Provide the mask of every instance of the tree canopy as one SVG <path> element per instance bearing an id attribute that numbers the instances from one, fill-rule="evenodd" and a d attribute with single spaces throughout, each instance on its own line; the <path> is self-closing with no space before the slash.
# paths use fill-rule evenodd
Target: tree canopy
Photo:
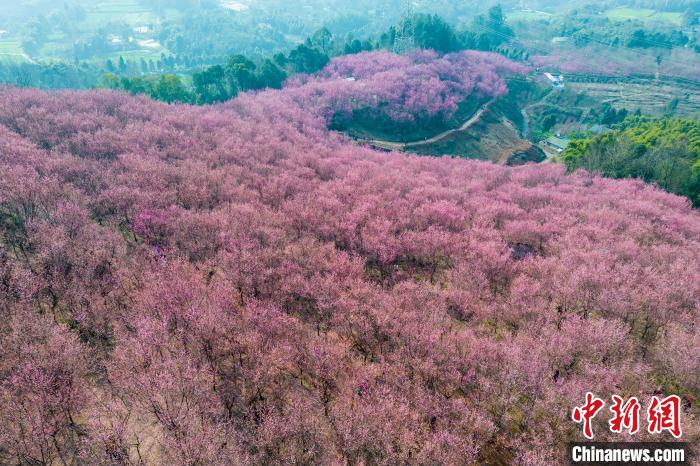
<path id="1" fill-rule="evenodd" d="M 630 117 L 620 124 L 615 131 L 602 135 L 574 140 L 564 153 L 562 159 L 570 170 L 583 168 L 616 178 L 639 178 L 645 181 L 658 183 L 661 187 L 675 193 L 688 197 L 696 206 L 700 205 L 700 122 L 691 119 L 673 118 L 653 119 L 645 117 Z"/>

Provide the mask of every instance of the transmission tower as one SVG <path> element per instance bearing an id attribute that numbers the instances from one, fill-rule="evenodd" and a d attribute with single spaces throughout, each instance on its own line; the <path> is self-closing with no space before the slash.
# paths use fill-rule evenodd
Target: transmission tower
<path id="1" fill-rule="evenodd" d="M 405 0 L 404 5 L 404 9 L 402 19 L 396 32 L 393 49 L 396 54 L 404 54 L 414 49 L 415 47 L 415 33 L 413 0 Z"/>

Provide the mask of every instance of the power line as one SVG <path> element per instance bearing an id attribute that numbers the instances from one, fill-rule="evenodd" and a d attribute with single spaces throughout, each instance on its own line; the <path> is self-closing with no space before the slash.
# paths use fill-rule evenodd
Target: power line
<path id="1" fill-rule="evenodd" d="M 406 0 L 404 6 L 403 17 L 400 25 L 396 32 L 393 47 L 393 51 L 398 54 L 404 54 L 414 49 L 415 47 L 415 33 L 413 0 Z"/>

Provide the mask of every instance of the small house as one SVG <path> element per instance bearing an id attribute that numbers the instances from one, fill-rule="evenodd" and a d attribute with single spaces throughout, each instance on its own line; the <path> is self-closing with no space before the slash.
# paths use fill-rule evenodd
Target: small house
<path id="1" fill-rule="evenodd" d="M 548 72 L 544 73 L 545 78 L 551 83 L 554 88 L 563 88 L 564 86 L 564 79 L 563 75 L 560 75 L 556 76 Z"/>
<path id="2" fill-rule="evenodd" d="M 596 125 L 592 125 L 589 129 L 589 133 L 590 132 L 597 135 L 604 134 L 605 134 L 612 131 L 611 129 L 606 126 L 598 124 L 594 124 Z"/>
<path id="3" fill-rule="evenodd" d="M 562 153 L 570 144 L 570 140 L 564 137 L 556 136 L 552 136 L 544 141 L 544 144 L 548 147 L 554 150 L 558 153 Z"/>

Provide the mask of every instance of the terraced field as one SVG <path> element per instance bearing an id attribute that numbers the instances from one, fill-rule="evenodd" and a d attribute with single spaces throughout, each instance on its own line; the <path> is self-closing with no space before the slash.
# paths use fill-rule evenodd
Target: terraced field
<path id="1" fill-rule="evenodd" d="M 23 50 L 19 41 L 11 39 L 0 40 L 0 62 L 23 62 L 30 61 L 29 57 L 27 57 Z"/>
<path id="2" fill-rule="evenodd" d="M 570 83 L 569 86 L 573 91 L 584 92 L 604 102 L 608 102 L 616 108 L 623 108 L 633 111 L 639 108 L 645 114 L 656 115 L 660 116 L 667 113 L 674 100 L 678 99 L 675 114 L 685 116 L 700 116 L 700 83 L 696 86 L 681 84 L 671 80 L 656 82 L 654 80 L 629 82 L 623 79 L 617 81 L 598 83 Z"/>

